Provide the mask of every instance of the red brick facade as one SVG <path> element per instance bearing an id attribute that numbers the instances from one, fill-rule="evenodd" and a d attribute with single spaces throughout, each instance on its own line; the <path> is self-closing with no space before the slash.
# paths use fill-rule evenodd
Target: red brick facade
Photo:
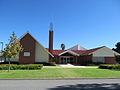
<path id="1" fill-rule="evenodd" d="M 116 64 L 116 60 L 115 57 L 105 57 L 105 63 L 108 64 Z"/>
<path id="2" fill-rule="evenodd" d="M 92 55 L 87 55 L 79 56 L 78 60 L 78 64 L 91 63 L 92 63 L 92 56 L 94 55 L 90 54 Z"/>
<path id="3" fill-rule="evenodd" d="M 24 37 L 20 39 L 20 42 L 23 47 L 23 53 L 22 51 L 19 55 L 19 64 L 33 64 L 35 61 L 35 44 L 36 42 L 33 38 L 28 32 Z M 30 56 L 24 56 L 24 52 L 30 52 Z"/>
<path id="4" fill-rule="evenodd" d="M 84 63 L 89 64 L 91 63 L 92 64 L 93 63 L 92 60 L 93 55 L 91 53 L 91 55 L 77 56 L 73 56 L 73 63 L 71 64 L 86 64 Z M 115 57 L 104 57 L 106 65 L 107 64 L 116 64 L 116 60 Z M 62 64 L 61 58 L 63 57 L 61 56 L 59 56 L 55 55 L 56 61 L 56 63 L 61 64 Z"/>

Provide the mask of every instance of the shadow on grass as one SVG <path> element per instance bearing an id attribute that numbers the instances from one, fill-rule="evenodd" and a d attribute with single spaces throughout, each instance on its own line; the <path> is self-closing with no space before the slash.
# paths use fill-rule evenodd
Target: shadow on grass
<path id="1" fill-rule="evenodd" d="M 58 86 L 54 88 L 50 88 L 47 90 L 120 90 L 120 84 L 115 83 L 111 84 L 104 83 L 102 84 L 82 84 L 72 85 L 68 85 Z"/>

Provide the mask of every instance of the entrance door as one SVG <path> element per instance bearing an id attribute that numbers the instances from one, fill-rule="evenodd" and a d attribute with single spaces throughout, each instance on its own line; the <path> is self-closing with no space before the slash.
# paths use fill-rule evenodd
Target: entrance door
<path id="1" fill-rule="evenodd" d="M 64 56 L 62 57 L 61 58 L 61 63 L 63 64 L 67 64 L 68 63 L 73 64 L 73 57 L 71 56 Z"/>

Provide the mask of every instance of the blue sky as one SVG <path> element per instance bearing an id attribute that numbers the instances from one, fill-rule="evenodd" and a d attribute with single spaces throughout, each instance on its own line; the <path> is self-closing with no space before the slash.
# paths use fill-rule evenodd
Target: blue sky
<path id="1" fill-rule="evenodd" d="M 120 0 L 0 0 L 0 41 L 4 41 L 4 44 L 7 43 L 10 36 L 13 31 L 16 33 L 17 37 L 19 37 L 28 31 L 45 47 L 48 47 L 48 39 L 49 23 L 53 21 L 54 27 L 54 48 L 56 49 L 60 49 L 60 44 L 63 43 L 66 45 L 66 48 L 70 48 L 74 45 L 78 44 L 85 47 L 86 48 L 93 48 L 101 46 L 108 46 L 109 48 L 113 48 L 116 43 L 120 41 Z"/>

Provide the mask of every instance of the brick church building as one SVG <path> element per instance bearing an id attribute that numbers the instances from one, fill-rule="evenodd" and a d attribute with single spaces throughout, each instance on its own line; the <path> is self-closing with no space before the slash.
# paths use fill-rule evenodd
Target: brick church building
<path id="1" fill-rule="evenodd" d="M 19 62 L 19 64 L 27 64 L 42 63 L 55 62 L 59 64 L 64 64 L 68 63 L 75 64 L 92 63 L 99 63 L 114 64 L 116 63 L 115 56 L 116 55 L 120 55 L 120 54 L 112 50 L 105 46 L 100 47 L 92 49 L 85 49 L 85 48 L 78 45 L 74 46 L 73 47 L 66 50 L 57 50 L 53 49 L 53 44 L 54 44 L 53 42 L 54 32 L 51 26 L 51 29 L 49 31 L 49 49 L 44 48 L 44 46 L 40 43 L 28 32 L 25 34 L 19 39 L 21 44 L 23 47 L 23 51 L 19 54 L 19 58 L 17 59 L 15 59 L 13 60 Z"/>

